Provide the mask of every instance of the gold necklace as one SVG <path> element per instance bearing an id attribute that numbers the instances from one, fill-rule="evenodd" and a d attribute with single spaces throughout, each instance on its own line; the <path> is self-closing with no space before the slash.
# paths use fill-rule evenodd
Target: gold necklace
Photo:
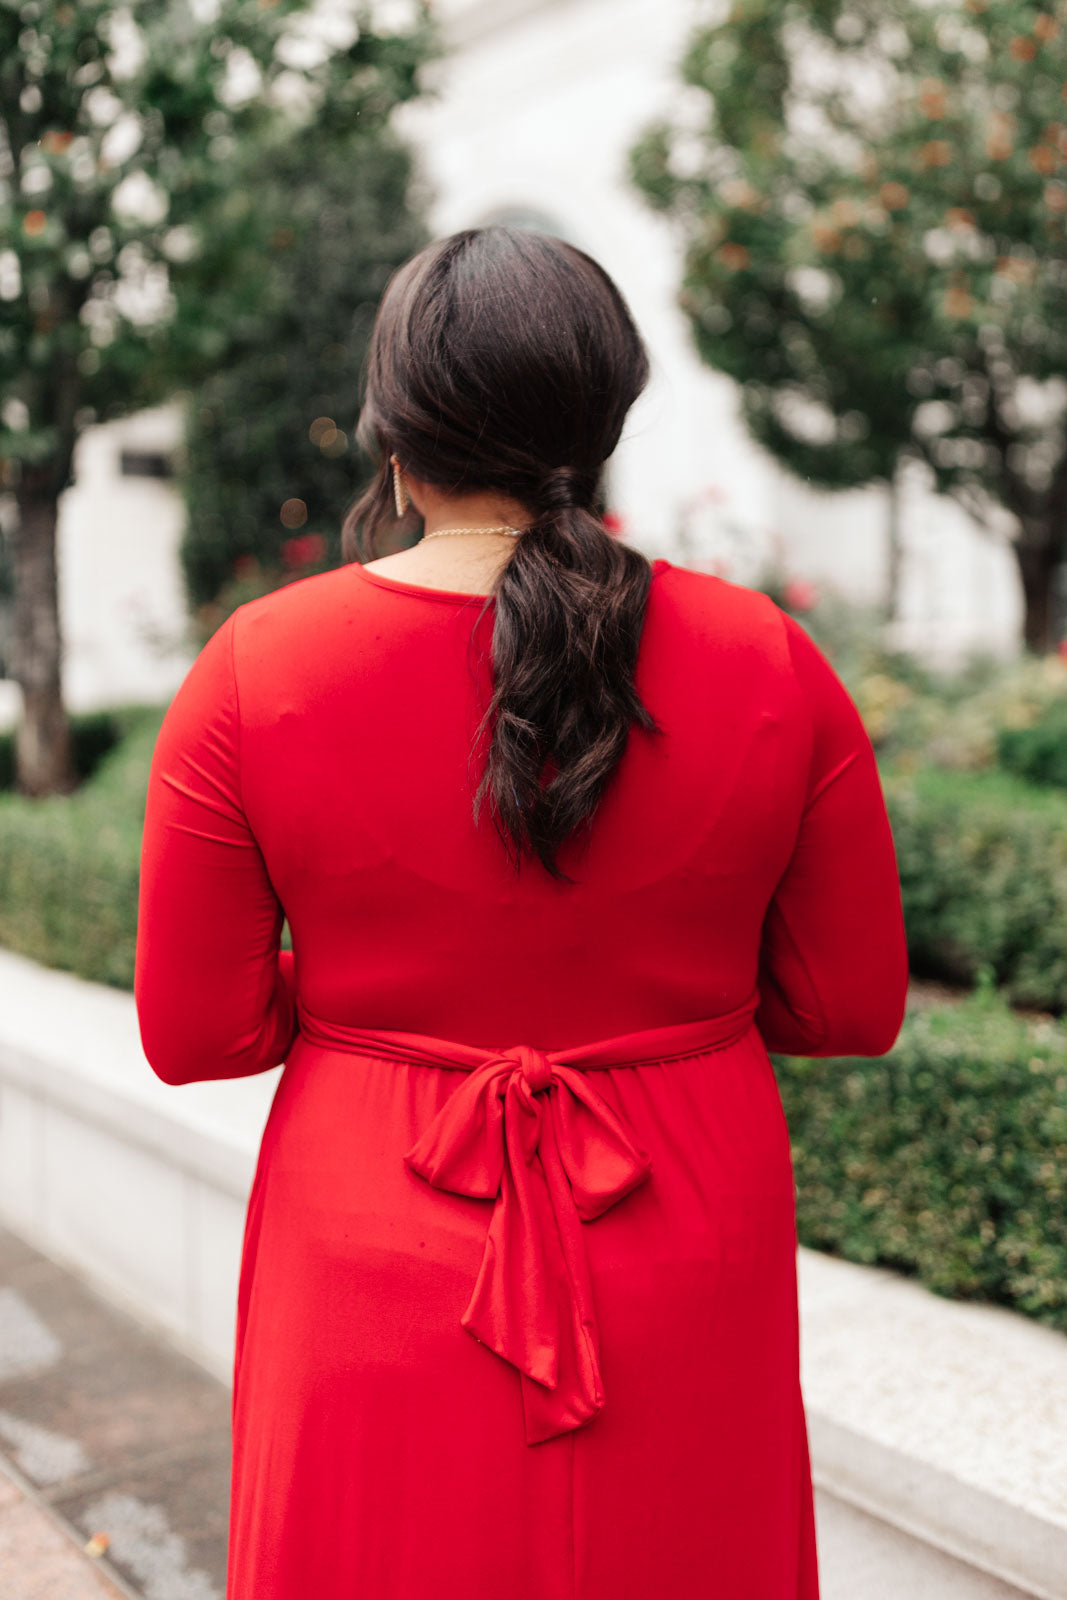
<path id="1" fill-rule="evenodd" d="M 460 527 L 448 529 L 441 529 L 428 533 L 423 534 L 422 538 L 426 539 L 439 536 L 478 533 L 504 534 L 513 537 L 518 537 L 524 530 L 505 525 L 490 527 Z"/>

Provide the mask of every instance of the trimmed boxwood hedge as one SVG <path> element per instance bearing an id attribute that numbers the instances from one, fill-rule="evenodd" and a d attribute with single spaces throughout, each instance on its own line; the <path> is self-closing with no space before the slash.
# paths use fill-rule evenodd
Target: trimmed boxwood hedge
<path id="1" fill-rule="evenodd" d="M 120 740 L 99 761 L 89 780 L 72 795 L 32 800 L 14 793 L 0 794 L 0 945 L 52 967 L 125 990 L 134 988 L 140 854 L 149 767 L 165 708 L 138 706 L 115 711 Z M 291 948 L 291 931 L 285 922 L 281 937 L 283 948 Z"/>
<path id="2" fill-rule="evenodd" d="M 133 988 L 140 847 L 149 762 L 164 708 L 137 708 L 116 712 L 122 739 L 99 760 L 90 780 L 73 795 L 32 800 L 14 793 L 0 795 L 0 944 L 48 965 L 120 988 Z"/>
<path id="3" fill-rule="evenodd" d="M 797 1226 L 801 1243 L 863 1263 L 881 1264 L 915 1274 L 929 1289 L 950 1297 L 992 1300 L 1067 1332 L 1067 1027 L 1050 1019 L 1029 1020 L 1011 1011 L 994 993 L 981 991 L 962 1003 L 910 1009 L 896 1047 L 884 1058 L 822 1059 L 773 1057 L 790 1131 L 797 1190 Z"/>
<path id="4" fill-rule="evenodd" d="M 1067 1009 L 1067 795 L 1052 788 L 1039 788 L 1000 772 L 969 774 L 926 769 L 910 778 L 886 777 L 885 787 L 897 850 L 912 972 L 969 986 L 986 967 L 1012 1003 L 1059 1013 Z"/>

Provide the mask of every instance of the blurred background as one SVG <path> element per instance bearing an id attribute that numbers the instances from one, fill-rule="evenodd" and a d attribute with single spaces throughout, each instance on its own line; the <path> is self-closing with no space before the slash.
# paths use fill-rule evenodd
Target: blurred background
<path id="1" fill-rule="evenodd" d="M 11 1598 L 62 1592 L 221 1600 L 224 1585 L 227 1398 L 243 1208 L 276 1072 L 236 1083 L 161 1086 L 141 1056 L 132 996 L 140 835 L 149 758 L 166 704 L 201 646 L 237 604 L 340 563 L 340 521 L 371 472 L 354 443 L 363 359 L 379 296 L 395 268 L 430 238 L 496 221 L 555 233 L 594 255 L 622 288 L 649 347 L 653 372 L 606 473 L 606 526 L 643 551 L 765 591 L 809 628 L 855 696 L 878 755 L 897 842 L 913 973 L 908 1017 L 895 1051 L 876 1061 L 776 1061 L 796 1166 L 804 1360 L 827 1598 L 1067 1596 L 1067 476 L 1067 10 L 1020 0 L 378 0 L 27 1 L 0 5 L 0 1223 L 0 1548 Z"/>

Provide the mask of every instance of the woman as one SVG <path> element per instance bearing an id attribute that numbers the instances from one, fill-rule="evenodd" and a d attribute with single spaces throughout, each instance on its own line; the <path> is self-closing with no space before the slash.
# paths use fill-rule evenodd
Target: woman
<path id="1" fill-rule="evenodd" d="M 592 259 L 558 239 L 498 226 L 465 231 L 423 249 L 390 280 L 373 333 L 359 436 L 380 470 L 345 522 L 345 565 L 240 606 L 207 643 L 170 705 L 154 754 L 145 817 L 136 993 L 147 1060 L 166 1083 L 249 1075 L 282 1063 L 248 1208 L 238 1300 L 228 1600 L 816 1600 L 818 1587 L 808 1446 L 799 1381 L 794 1187 L 787 1130 L 768 1050 L 819 1055 L 886 1052 L 903 1017 L 906 961 L 894 851 L 871 747 L 848 694 L 803 629 L 761 594 L 642 555 L 608 535 L 596 511 L 599 480 L 649 368 L 620 291 Z M 419 515 L 424 535 L 415 546 L 360 563 L 357 542 Z M 278 949 L 287 917 L 294 950 Z"/>

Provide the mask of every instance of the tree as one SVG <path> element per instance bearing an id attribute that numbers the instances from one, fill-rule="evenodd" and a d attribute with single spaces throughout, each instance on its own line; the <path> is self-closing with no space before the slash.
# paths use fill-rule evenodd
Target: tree
<path id="1" fill-rule="evenodd" d="M 686 253 L 680 297 L 702 358 L 740 382 L 744 418 L 753 434 L 794 472 L 828 488 L 892 481 L 899 460 L 917 455 L 929 466 L 937 489 L 958 499 L 983 525 L 1010 524 L 1026 603 L 1025 643 L 1044 651 L 1056 642 L 1055 581 L 1067 555 L 1067 35 L 1051 12 L 1024 0 L 738 0 L 729 14 L 694 31 L 680 67 L 686 90 L 674 115 L 648 125 L 630 153 L 631 176 L 649 203 L 676 221 Z"/>
<path id="2" fill-rule="evenodd" d="M 217 370 L 271 334 L 278 279 L 263 267 L 285 224 L 286 197 L 279 184 L 257 191 L 256 181 L 272 151 L 321 144 L 384 133 L 393 107 L 419 92 L 418 69 L 433 47 L 427 5 L 415 0 L 404 32 L 376 32 L 368 4 L 326 13 L 292 0 L 148 0 L 134 9 L 120 0 L 0 0 L 0 473 L 18 508 L 9 549 L 15 594 L 10 668 L 22 691 L 23 711 L 16 738 L 18 787 L 34 795 L 73 788 L 67 720 L 61 700 L 61 638 L 57 600 L 55 536 L 58 497 L 69 483 L 75 442 L 82 428 L 158 401 Z"/>
<path id="3" fill-rule="evenodd" d="M 359 377 L 378 301 L 393 270 L 427 240 L 409 149 L 399 140 L 377 130 L 317 144 L 313 155 L 294 141 L 270 153 L 255 183 L 258 195 L 277 189 L 272 214 L 286 197 L 286 221 L 273 236 L 264 269 L 273 277 L 271 335 L 212 376 L 188 397 L 181 483 L 188 515 L 181 553 L 189 604 L 208 635 L 241 600 L 340 559 L 340 527 L 361 475 L 354 433 L 359 407 Z"/>

